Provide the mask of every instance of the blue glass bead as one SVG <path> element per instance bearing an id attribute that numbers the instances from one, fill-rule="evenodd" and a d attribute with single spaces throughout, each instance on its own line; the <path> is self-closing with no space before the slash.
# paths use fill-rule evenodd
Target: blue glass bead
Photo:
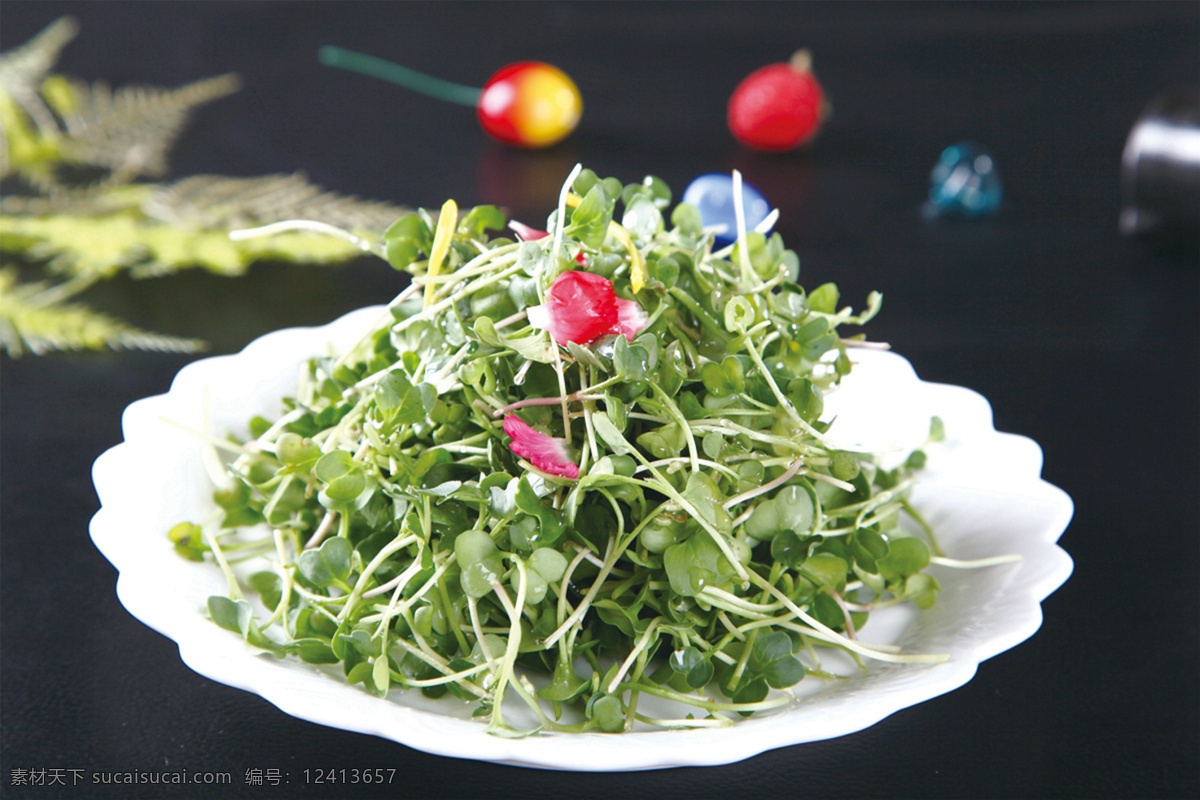
<path id="1" fill-rule="evenodd" d="M 730 175 L 719 173 L 709 173 L 696 178 L 684 191 L 682 202 L 695 206 L 699 211 L 704 227 L 726 225 L 724 232 L 715 235 L 715 241 L 724 246 L 735 241 L 737 236 L 736 212 L 733 197 L 733 180 Z M 772 209 L 764 195 L 752 185 L 742 181 L 742 197 L 746 229 L 751 230 L 771 213 Z"/>
<path id="2" fill-rule="evenodd" d="M 973 218 L 988 216 L 998 210 L 1003 194 L 1003 185 L 991 155 L 985 150 L 968 142 L 960 142 L 945 149 L 931 172 L 930 200 L 937 212 Z"/>

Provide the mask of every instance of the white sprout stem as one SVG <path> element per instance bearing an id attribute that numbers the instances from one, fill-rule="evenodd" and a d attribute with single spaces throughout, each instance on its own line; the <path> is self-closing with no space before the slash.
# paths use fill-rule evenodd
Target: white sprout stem
<path id="1" fill-rule="evenodd" d="M 366 585 L 375 571 L 392 553 L 419 541 L 415 534 L 394 540 L 383 548 L 379 552 L 365 567 L 347 599 L 345 604 L 338 616 L 338 621 L 342 623 L 351 612 L 354 606 L 365 591 Z"/>
<path id="2" fill-rule="evenodd" d="M 685 498 L 674 487 L 645 457 L 639 450 L 628 443 L 624 436 L 618 433 L 625 450 L 630 453 L 643 465 L 647 467 L 654 481 L 636 480 L 638 484 L 664 494 L 692 517 L 711 538 L 743 583 L 748 579 L 748 573 L 730 547 L 724 536 L 704 517 L 700 514 L 693 504 Z"/>
<path id="3" fill-rule="evenodd" d="M 756 232 L 765 234 L 773 228 L 780 215 L 779 209 L 774 209 L 752 229 Z M 706 269 L 727 282 L 731 282 L 733 278 L 717 268 L 714 263 L 705 262 L 696 266 Z M 716 259 L 722 259 L 730 255 L 736 246 L 734 242 L 710 253 Z M 703 232 L 719 235 L 727 232 L 729 227 L 726 223 L 703 227 Z"/>
<path id="4" fill-rule="evenodd" d="M 416 284 L 410 283 L 410 285 L 397 294 L 388 304 L 389 307 L 401 305 L 420 291 L 422 287 Z M 387 319 L 391 319 L 390 311 Z"/>
<path id="5" fill-rule="evenodd" d="M 585 403 L 583 413 L 584 417 L 585 435 L 587 447 L 581 448 L 585 453 L 590 455 L 593 462 L 599 461 L 599 454 L 592 415 L 593 408 L 591 403 Z"/>
<path id="6" fill-rule="evenodd" d="M 566 569 L 559 583 L 558 598 L 556 612 L 556 618 L 561 626 L 565 620 L 569 606 L 566 589 L 575 570 L 581 562 L 585 560 L 590 551 L 581 547 Z"/>
<path id="7" fill-rule="evenodd" d="M 902 496 L 906 491 L 917 483 L 917 477 L 908 477 L 889 489 L 879 493 L 873 497 L 855 504 L 840 507 L 837 509 L 842 515 L 862 509 L 873 508 L 891 501 L 894 498 Z"/>
<path id="8" fill-rule="evenodd" d="M 994 557 L 971 560 L 961 560 L 937 556 L 932 556 L 929 562 L 950 568 L 963 569 L 971 569 L 989 567 L 1018 562 L 1024 559 L 1021 554 L 1009 554 Z"/>
<path id="9" fill-rule="evenodd" d="M 386 250 L 379 244 L 368 240 L 351 232 L 333 225 L 315 220 L 295 219 L 272 223 L 254 228 L 231 230 L 228 235 L 231 241 L 241 241 L 286 232 L 301 231 L 325 234 L 340 238 L 354 245 L 362 251 L 378 256 L 386 260 Z"/>
<path id="10" fill-rule="evenodd" d="M 565 399 L 570 401 L 603 399 L 603 396 L 592 396 L 573 394 L 565 397 L 557 396 L 538 398 L 529 398 L 506 405 L 492 411 L 492 416 L 500 416 L 520 408 L 547 405 L 557 405 Z"/>
<path id="11" fill-rule="evenodd" d="M 405 682 L 408 686 L 420 688 L 441 685 L 453 682 L 461 682 L 482 672 L 488 670 L 488 664 L 484 663 L 462 671 L 446 674 L 439 678 L 425 679 L 418 679 L 406 678 Z"/>
<path id="12" fill-rule="evenodd" d="M 743 612 L 762 615 L 774 613 L 785 606 L 781 601 L 768 604 L 756 603 L 737 596 L 725 590 L 715 587 L 706 587 L 701 590 L 701 594 L 707 600 L 723 602 L 729 610 L 739 614 Z"/>
<path id="13" fill-rule="evenodd" d="M 201 527 L 202 536 L 206 541 L 227 581 L 228 587 L 228 594 L 231 600 L 238 601 L 244 599 L 237 579 L 224 555 L 216 538 L 210 531 L 207 525 Z"/>
<path id="14" fill-rule="evenodd" d="M 655 383 L 651 383 L 655 393 L 661 397 L 662 405 L 679 426 L 686 436 L 686 445 L 688 450 L 692 473 L 700 472 L 699 458 L 697 445 L 687 420 L 664 390 Z"/>
<path id="15" fill-rule="evenodd" d="M 509 684 L 518 695 L 536 715 L 542 726 L 529 732 L 534 733 L 544 727 L 553 727 L 554 723 L 546 716 L 534 694 L 535 690 L 525 675 L 517 674 Z"/>
<path id="16" fill-rule="evenodd" d="M 733 720 L 723 716 L 715 716 L 711 718 L 698 719 L 682 718 L 663 718 L 651 717 L 641 714 L 635 714 L 636 720 L 652 726 L 669 729 L 728 728 L 735 724 Z"/>
<path id="17" fill-rule="evenodd" d="M 557 347 L 553 347 L 554 359 L 553 366 L 557 378 L 560 394 L 560 404 L 564 430 L 564 439 L 566 444 L 570 445 L 572 441 L 569 407 L 565 378 L 562 362 Z"/>
<path id="18" fill-rule="evenodd" d="M 753 514 L 755 508 L 751 507 L 738 516 L 732 521 L 731 526 L 734 530 L 742 524 Z"/>
<path id="19" fill-rule="evenodd" d="M 287 489 L 297 476 L 294 474 L 287 474 L 283 478 L 270 498 L 264 507 L 262 513 L 264 519 L 270 520 L 278 503 L 282 498 Z"/>
<path id="20" fill-rule="evenodd" d="M 742 626 L 741 630 L 747 630 L 753 627 L 773 626 L 785 628 L 817 641 L 851 650 L 854 649 L 846 646 L 847 639 L 836 633 L 828 634 L 803 624 L 796 622 L 791 618 L 784 617 L 755 621 Z M 874 652 L 871 658 L 897 663 L 942 663 L 949 660 L 949 656 L 945 654 L 938 654 L 930 656 L 918 655 L 902 655 L 902 649 L 897 646 L 873 643 L 868 648 Z M 809 653 L 819 665 L 820 660 L 814 649 Z M 890 658 L 885 658 L 878 654 L 889 654 Z"/>
<path id="21" fill-rule="evenodd" d="M 648 625 L 646 630 L 635 645 L 607 687 L 607 693 L 612 694 L 623 679 L 640 653 L 646 650 L 652 640 L 653 635 L 657 633 L 657 628 L 662 619 L 661 617 L 655 617 Z"/>
<path id="22" fill-rule="evenodd" d="M 343 392 L 343 398 L 347 399 L 363 390 L 371 387 L 389 374 L 403 368 L 397 364 L 392 364 L 363 378 Z M 441 379 L 436 376 L 442 375 L 449 376 L 469 351 L 469 345 L 463 345 L 439 371 L 435 372 L 430 382 Z M 423 377 L 426 365 L 422 362 L 418 371 Z M 420 382 L 419 378 L 414 381 Z"/>
<path id="23" fill-rule="evenodd" d="M 764 294 L 770 291 L 776 286 L 784 282 L 787 277 L 787 271 L 785 267 L 781 266 L 777 272 L 776 276 L 756 287 L 738 290 L 736 293 L 740 295 L 760 294 Z M 779 336 L 776 332 L 775 336 Z"/>
<path id="24" fill-rule="evenodd" d="M 379 616 L 379 624 L 376 630 L 376 636 L 380 635 L 386 630 L 397 613 L 397 608 L 404 588 L 419 569 L 414 570 L 413 567 L 419 567 L 420 559 L 419 554 L 413 564 L 395 579 L 387 584 L 387 588 L 377 587 L 378 591 L 364 592 L 364 599 L 382 594 L 388 591 L 392 593 L 387 606 Z"/>
<path id="25" fill-rule="evenodd" d="M 577 163 L 568 175 L 561 189 L 556 213 L 557 215 L 553 243 L 552 256 L 557 259 L 562 243 L 567 201 L 574 182 L 582 170 L 582 163 Z M 539 279 L 539 295 L 541 281 Z"/>
<path id="26" fill-rule="evenodd" d="M 397 580 L 389 583 L 396 583 L 388 606 L 383 614 L 373 615 L 362 619 L 362 623 L 379 622 L 383 625 L 389 624 L 391 619 L 398 614 L 404 615 L 412 605 L 418 602 L 440 578 L 454 558 L 453 553 L 418 590 L 410 597 L 402 602 L 398 602 L 402 591 L 412 576 L 408 575 L 402 583 Z M 419 566 L 420 558 L 419 555 L 412 566 Z M 412 572 L 415 574 L 421 570 L 417 569 Z"/>
<path id="27" fill-rule="evenodd" d="M 282 531 L 277 528 L 273 528 L 272 535 L 280 568 L 279 570 L 282 586 L 280 598 L 270 618 L 264 622 L 261 628 L 265 629 L 276 622 L 281 620 L 285 612 L 290 606 L 293 582 L 293 572 L 283 566 L 288 562 Z M 286 632 L 286 623 L 284 627 Z"/>
<path id="28" fill-rule="evenodd" d="M 729 618 L 725 610 L 721 610 L 718 614 L 718 619 L 730 634 L 736 639 L 740 641 L 745 641 L 746 637 L 732 622 Z M 736 663 L 731 657 L 730 661 Z"/>
<path id="29" fill-rule="evenodd" d="M 943 663 L 951 657 L 947 654 L 923 654 L 901 655 L 890 653 L 861 643 L 841 635 L 808 614 L 799 607 L 779 589 L 751 570 L 749 574 L 751 581 L 777 598 L 799 619 L 826 636 L 831 641 L 854 653 L 877 660 L 894 663 Z"/>
<path id="30" fill-rule="evenodd" d="M 336 617 L 322 606 L 326 604 L 332 604 L 341 603 L 345 598 L 340 595 L 336 596 L 320 594 L 306 589 L 301 584 L 295 584 L 294 589 L 300 596 L 312 602 L 328 617 L 330 621 L 336 621 Z"/>
<path id="31" fill-rule="evenodd" d="M 640 465 L 635 470 L 635 474 L 647 471 L 652 467 L 679 465 L 690 463 L 690 459 L 682 457 L 669 458 L 662 459 L 651 462 L 647 465 Z M 741 476 L 735 471 L 726 466 L 710 460 L 701 458 L 697 458 L 695 463 L 700 466 L 704 466 L 723 473 L 736 480 L 740 480 Z"/>
<path id="32" fill-rule="evenodd" d="M 765 710 L 791 704 L 795 702 L 793 698 L 785 696 L 753 703 L 725 703 L 708 700 L 700 697 L 686 695 L 672 690 L 650 685 L 639 685 L 639 691 L 659 697 L 710 711 L 716 711 L 749 712 Z"/>
<path id="33" fill-rule="evenodd" d="M 812 452 L 814 448 L 803 444 L 792 439 L 768 434 L 738 424 L 726 419 L 719 420 L 705 420 L 689 421 L 689 427 L 697 431 L 710 430 L 721 432 L 730 432 L 744 434 L 757 441 L 790 449 L 802 455 Z M 630 413 L 629 418 L 635 418 L 636 414 Z"/>
<path id="34" fill-rule="evenodd" d="M 311 549 L 318 546 L 332 528 L 333 524 L 337 517 L 337 512 L 328 509 L 322 520 L 314 534 L 305 545 L 305 549 Z"/>
<path id="35" fill-rule="evenodd" d="M 425 637 L 418 631 L 416 622 L 406 605 L 400 612 L 411 629 L 411 634 L 418 649 L 441 665 L 439 670 L 446 674 L 451 671 L 448 666 L 448 661 L 433 649 Z M 395 641 L 404 642 L 404 638 L 399 638 Z M 430 661 L 426 663 L 435 663 Z"/>
<path id="36" fill-rule="evenodd" d="M 666 424 L 670 423 L 672 420 L 666 417 L 639 412 L 628 412 L 628 419 L 638 419 Z M 696 427 L 697 423 L 689 422 L 689 427 Z"/>
<path id="37" fill-rule="evenodd" d="M 765 234 L 771 230 L 780 217 L 780 210 L 777 208 L 771 211 L 767 216 L 754 227 L 753 231 L 760 233 Z"/>
<path id="38" fill-rule="evenodd" d="M 490 727 L 503 725 L 502 712 L 502 703 L 506 688 L 513 678 L 513 671 L 522 638 L 521 621 L 521 611 L 524 607 L 527 587 L 527 577 L 524 562 L 515 555 L 511 557 L 518 572 L 518 585 L 515 605 L 499 582 L 493 581 L 491 585 L 493 590 L 510 618 L 510 629 L 505 654 L 501 662 L 500 670 L 493 693 L 494 700 L 492 721 Z"/>
<path id="39" fill-rule="evenodd" d="M 689 631 L 685 633 L 687 639 L 695 644 L 699 649 L 706 650 L 711 650 L 713 657 L 722 662 L 729 665 L 735 665 L 737 661 L 722 650 L 714 648 L 709 642 L 697 633 L 693 631 Z"/>
<path id="40" fill-rule="evenodd" d="M 461 299 L 501 281 L 524 269 L 520 264 L 514 264 L 499 272 L 489 276 L 467 284 L 448 297 L 399 322 L 393 326 L 392 330 L 396 333 L 402 332 L 415 323 L 428 320 L 450 308 Z"/>
<path id="41" fill-rule="evenodd" d="M 520 255 L 516 251 L 519 247 L 519 242 L 514 244 L 500 247 L 477 256 L 451 273 L 442 274 L 431 278 L 427 276 L 413 279 L 433 283 L 438 286 L 435 299 L 442 299 L 440 296 L 446 293 L 456 285 L 476 276 L 500 269 L 516 261 Z"/>
<path id="42" fill-rule="evenodd" d="M 488 669 L 494 674 L 496 673 L 496 661 L 485 638 L 478 613 L 477 600 L 472 596 L 467 594 L 467 603 L 473 632 Z"/>
<path id="43" fill-rule="evenodd" d="M 260 447 L 269 442 L 272 444 L 288 424 L 302 418 L 305 414 L 309 413 L 306 409 L 298 407 L 283 415 L 255 440 L 255 444 Z"/>
<path id="44" fill-rule="evenodd" d="M 875 350 L 890 350 L 890 344 L 886 342 L 879 342 L 860 339 L 843 339 L 839 338 L 839 343 L 844 346 Z"/>
<path id="45" fill-rule="evenodd" d="M 800 417 L 790 400 L 782 393 L 753 342 L 747 339 L 744 344 L 747 351 L 778 401 L 794 424 L 799 428 L 824 444 L 826 440 L 818 431 Z"/>
<path id="46" fill-rule="evenodd" d="M 733 184 L 733 198 L 737 231 L 737 237 L 739 256 L 739 264 L 742 280 L 747 286 L 753 286 L 761 281 L 753 269 L 749 255 L 749 248 L 746 236 L 746 228 L 745 211 L 743 205 L 743 185 L 741 173 L 737 170 L 733 170 L 732 174 Z"/>
<path id="47" fill-rule="evenodd" d="M 544 642 L 544 648 L 548 649 L 552 646 L 581 618 L 598 594 L 608 575 L 612 570 L 622 551 L 617 548 L 615 540 L 610 538 L 610 544 L 611 550 L 602 564 L 599 572 L 581 602 L 572 612 Z M 580 556 L 587 557 L 585 553 L 590 555 L 590 551 L 581 551 Z M 565 590 L 559 598 L 565 597 Z M 564 576 L 564 586 L 567 581 Z"/>
<path id="48" fill-rule="evenodd" d="M 796 459 L 786 471 L 778 477 L 767 483 L 731 498 L 723 504 L 724 508 L 729 509 L 749 499 L 767 493 L 784 484 L 794 476 L 801 469 L 802 459 Z"/>
<path id="49" fill-rule="evenodd" d="M 715 595 L 710 592 L 711 587 L 706 587 L 697 596 L 701 597 L 709 604 L 715 608 L 719 608 L 749 619 L 768 619 L 769 615 L 744 608 L 743 606 L 735 603 L 729 602 L 721 596 Z"/>
<path id="50" fill-rule="evenodd" d="M 402 638 L 396 638 L 393 643 L 400 646 L 407 652 L 445 675 L 455 675 L 446 662 L 435 655 L 433 656 L 423 650 L 408 643 Z M 461 676 L 454 680 L 468 691 L 485 701 L 491 699 L 491 694 L 465 678 Z M 405 683 L 415 685 L 422 685 L 419 683 L 405 678 Z"/>
<path id="51" fill-rule="evenodd" d="M 847 639 L 857 640 L 857 633 L 855 629 L 851 615 L 851 610 L 848 604 L 839 593 L 830 588 L 826 587 L 826 591 L 836 603 L 842 612 L 844 621 Z"/>
<path id="52" fill-rule="evenodd" d="M 527 310 L 523 309 L 497 322 L 493 326 L 495 330 L 500 330 L 527 318 Z"/>

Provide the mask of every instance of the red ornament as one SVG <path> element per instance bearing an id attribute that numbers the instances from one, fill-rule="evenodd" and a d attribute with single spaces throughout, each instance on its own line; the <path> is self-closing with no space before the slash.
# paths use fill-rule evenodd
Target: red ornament
<path id="1" fill-rule="evenodd" d="M 735 139 L 747 147 L 767 152 L 784 152 L 810 141 L 816 134 L 828 110 L 823 90 L 811 71 L 811 56 L 807 50 L 799 50 L 788 63 L 773 64 L 753 72 L 741 82 L 732 95 L 728 105 L 728 125 Z"/>

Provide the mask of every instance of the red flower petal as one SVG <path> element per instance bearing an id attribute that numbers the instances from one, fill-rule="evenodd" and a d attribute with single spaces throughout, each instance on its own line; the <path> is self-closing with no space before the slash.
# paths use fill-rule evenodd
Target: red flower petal
<path id="1" fill-rule="evenodd" d="M 512 440 L 509 446 L 514 453 L 529 460 L 538 469 L 546 473 L 558 475 L 572 479 L 577 479 L 579 475 L 578 467 L 569 456 L 565 440 L 547 435 L 536 431 L 516 415 L 509 415 L 504 418 L 503 426 L 504 431 Z"/>
<path id="2" fill-rule="evenodd" d="M 515 220 L 508 222 L 508 227 L 513 230 L 522 241 L 535 241 L 549 236 L 548 232 L 535 229 Z"/>
<path id="3" fill-rule="evenodd" d="M 568 271 L 561 274 L 547 293 L 545 304 L 528 308 L 528 318 L 532 326 L 548 330 L 560 346 L 570 342 L 586 345 L 605 335 L 612 333 L 623 333 L 630 339 L 646 326 L 648 317 L 636 302 L 616 298 L 612 282 L 602 276 L 582 271 Z"/>

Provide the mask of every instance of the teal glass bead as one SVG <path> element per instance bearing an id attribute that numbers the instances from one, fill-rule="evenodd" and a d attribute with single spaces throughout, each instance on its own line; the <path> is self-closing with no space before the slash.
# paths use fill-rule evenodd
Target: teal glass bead
<path id="1" fill-rule="evenodd" d="M 966 142 L 960 142 L 945 148 L 930 175 L 930 201 L 936 213 L 973 218 L 983 217 L 995 213 L 1000 206 L 1003 195 L 1003 185 L 991 154 L 979 146 Z"/>
<path id="2" fill-rule="evenodd" d="M 702 223 L 705 227 L 724 225 L 724 231 L 715 235 L 715 240 L 718 244 L 725 245 L 733 243 L 737 239 L 736 209 L 733 197 L 733 180 L 730 175 L 719 173 L 709 173 L 696 178 L 684 191 L 682 202 L 695 206 L 699 210 Z M 742 180 L 742 203 L 745 214 L 745 227 L 750 231 L 771 213 L 772 207 L 765 197 L 757 188 Z"/>

